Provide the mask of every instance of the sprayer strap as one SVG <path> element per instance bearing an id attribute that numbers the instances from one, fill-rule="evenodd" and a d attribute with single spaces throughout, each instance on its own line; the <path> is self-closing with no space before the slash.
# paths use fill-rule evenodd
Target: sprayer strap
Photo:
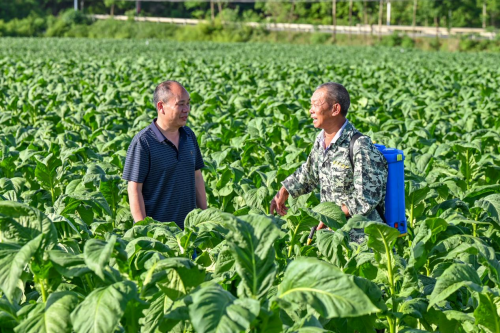
<path id="1" fill-rule="evenodd" d="M 354 145 L 357 140 L 358 139 L 363 136 L 359 131 L 352 136 L 349 146 L 349 158 L 353 172 L 354 174 L 354 163 L 353 159 L 354 151 Z M 379 203 L 376 207 L 376 210 L 379 215 L 384 223 L 387 224 L 387 222 L 384 214 L 380 205 Z"/>

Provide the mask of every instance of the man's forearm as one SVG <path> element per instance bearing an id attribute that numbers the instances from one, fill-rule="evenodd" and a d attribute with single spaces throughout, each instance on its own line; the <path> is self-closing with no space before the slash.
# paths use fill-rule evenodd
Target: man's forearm
<path id="1" fill-rule="evenodd" d="M 294 198 L 296 198 L 301 195 L 312 192 L 316 188 L 318 184 L 318 180 L 315 176 L 313 168 L 311 164 L 312 162 L 309 156 L 308 160 L 291 175 L 281 182 L 282 186 L 286 188 L 287 192 Z"/>
<path id="2" fill-rule="evenodd" d="M 197 207 L 204 210 L 207 209 L 207 200 L 205 186 L 203 176 L 200 170 L 195 171 L 195 183 L 196 199 L 196 203 Z"/>
<path id="3" fill-rule="evenodd" d="M 129 195 L 129 200 L 131 213 L 135 222 L 141 221 L 145 219 L 146 217 L 145 205 L 144 200 L 142 193 L 142 192 L 134 190 L 128 193 Z"/>

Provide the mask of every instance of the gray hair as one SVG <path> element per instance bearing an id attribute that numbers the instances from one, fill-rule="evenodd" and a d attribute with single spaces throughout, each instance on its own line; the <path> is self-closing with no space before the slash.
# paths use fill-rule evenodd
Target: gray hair
<path id="1" fill-rule="evenodd" d="M 326 96 L 331 102 L 340 104 L 341 108 L 341 114 L 345 117 L 347 113 L 350 106 L 350 97 L 348 92 L 345 87 L 338 83 L 331 82 L 327 82 L 318 86 L 316 90 L 322 89 L 326 89 Z"/>
<path id="2" fill-rule="evenodd" d="M 171 96 L 171 86 L 175 84 L 177 84 L 184 88 L 179 82 L 172 80 L 168 80 L 159 84 L 154 91 L 153 100 L 154 107 L 157 108 L 157 105 L 159 101 L 164 101 L 168 100 Z"/>

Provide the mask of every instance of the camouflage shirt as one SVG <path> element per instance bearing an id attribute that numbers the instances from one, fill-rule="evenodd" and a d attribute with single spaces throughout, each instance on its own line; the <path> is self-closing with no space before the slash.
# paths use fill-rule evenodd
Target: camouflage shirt
<path id="1" fill-rule="evenodd" d="M 325 150 L 323 143 L 323 131 L 318 135 L 306 162 L 281 183 L 293 198 L 313 191 L 319 186 L 322 202 L 333 202 L 340 206 L 344 204 L 347 208 L 350 215 L 359 214 L 367 216 L 371 220 L 383 222 L 375 208 L 379 203 L 384 211 L 384 207 L 388 170 L 387 161 L 379 151 L 372 143 L 370 138 L 366 136 L 359 137 L 354 146 L 353 153 L 354 170 L 352 169 L 349 157 L 349 145 L 352 137 L 356 132 L 360 132 L 348 121 L 337 141 L 333 140 L 329 147 Z"/>

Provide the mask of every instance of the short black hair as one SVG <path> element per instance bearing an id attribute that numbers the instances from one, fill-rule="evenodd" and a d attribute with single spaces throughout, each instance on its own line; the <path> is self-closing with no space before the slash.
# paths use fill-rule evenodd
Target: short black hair
<path id="1" fill-rule="evenodd" d="M 327 97 L 331 102 L 340 104 L 341 108 L 341 114 L 345 117 L 347 113 L 350 106 L 350 97 L 348 92 L 345 87 L 338 83 L 331 82 L 327 82 L 318 86 L 316 89 L 317 90 L 325 88 L 327 92 Z"/>
<path id="2" fill-rule="evenodd" d="M 156 110 L 157 106 L 157 105 L 160 100 L 163 101 L 168 100 L 171 96 L 171 87 L 173 84 L 177 84 L 184 88 L 179 82 L 172 80 L 168 80 L 159 84 L 155 89 L 153 97 L 153 103 Z"/>

